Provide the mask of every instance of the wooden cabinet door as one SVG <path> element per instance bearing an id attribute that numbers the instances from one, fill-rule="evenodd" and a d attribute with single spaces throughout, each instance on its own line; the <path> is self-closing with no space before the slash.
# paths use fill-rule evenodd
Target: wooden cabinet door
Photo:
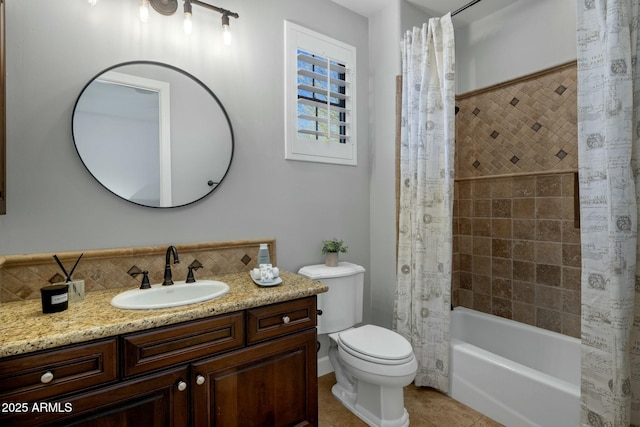
<path id="1" fill-rule="evenodd" d="M 309 330 L 246 348 L 242 350 L 196 363 L 191 365 L 192 409 L 192 417 L 195 427 L 207 426 L 232 427 L 272 426 L 276 427 L 317 425 L 317 384 L 316 329 Z"/>
<path id="2" fill-rule="evenodd" d="M 1 426 L 26 426 L 31 427 L 42 426 L 123 427 L 187 427 L 189 423 L 189 408 L 188 371 L 186 367 L 180 368 L 153 374 L 137 379 L 79 394 L 73 395 L 66 399 L 60 398 L 50 401 L 51 405 L 43 408 L 45 412 L 32 412 L 11 417 L 2 421 Z M 184 383 L 184 390 L 179 389 L 180 382 Z M 55 409 L 57 412 L 46 412 Z"/>

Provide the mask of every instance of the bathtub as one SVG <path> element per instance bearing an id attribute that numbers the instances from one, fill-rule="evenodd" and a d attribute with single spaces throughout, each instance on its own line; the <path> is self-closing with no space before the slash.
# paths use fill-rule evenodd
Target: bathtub
<path id="1" fill-rule="evenodd" d="M 580 340 L 510 320 L 457 306 L 451 314 L 451 333 L 450 396 L 507 427 L 529 426 L 552 427 L 558 426 L 567 427 L 578 426 L 580 418 Z"/>

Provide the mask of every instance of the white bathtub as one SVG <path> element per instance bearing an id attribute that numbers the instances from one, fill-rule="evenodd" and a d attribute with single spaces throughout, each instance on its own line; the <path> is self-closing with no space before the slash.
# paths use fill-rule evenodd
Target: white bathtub
<path id="1" fill-rule="evenodd" d="M 457 306 L 451 314 L 451 337 L 450 396 L 508 427 L 530 426 L 551 427 L 571 427 L 579 425 L 580 413 L 580 340 L 510 320 Z"/>

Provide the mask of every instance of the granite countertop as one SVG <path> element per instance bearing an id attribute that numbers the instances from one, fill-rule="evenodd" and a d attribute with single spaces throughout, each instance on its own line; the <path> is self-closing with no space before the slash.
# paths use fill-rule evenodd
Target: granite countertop
<path id="1" fill-rule="evenodd" d="M 206 302 L 164 309 L 142 310 L 125 310 L 112 307 L 109 301 L 117 294 L 130 288 L 124 288 L 86 293 L 85 300 L 71 303 L 66 311 L 43 315 L 40 299 L 0 304 L 0 357 L 5 357 L 113 336 L 117 335 L 241 310 L 300 298 L 325 292 L 329 289 L 325 284 L 285 271 L 281 271 L 282 284 L 271 287 L 260 287 L 252 281 L 248 272 L 230 274 L 216 277 L 206 277 L 198 278 L 217 280 L 227 283 L 231 289 L 227 294 Z"/>

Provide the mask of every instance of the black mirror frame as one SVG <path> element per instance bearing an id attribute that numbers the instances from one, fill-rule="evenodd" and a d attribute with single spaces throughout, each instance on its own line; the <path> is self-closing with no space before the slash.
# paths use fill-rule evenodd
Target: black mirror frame
<path id="1" fill-rule="evenodd" d="M 191 205 L 208 197 L 217 189 L 227 176 L 232 164 L 235 148 L 235 138 L 232 125 L 228 114 L 218 97 L 200 80 L 186 71 L 172 65 L 155 61 L 139 60 L 135 60 L 116 64 L 105 69 L 93 76 L 82 89 L 76 100 L 73 110 L 71 124 L 71 130 L 75 148 L 79 158 L 88 172 L 100 185 L 119 198 L 133 204 L 147 208 L 170 209 Z M 74 132 L 73 125 L 76 109 L 80 99 L 88 86 L 103 74 L 116 68 L 128 65 L 153 65 L 167 68 L 180 73 L 191 79 L 205 90 L 214 100 L 220 108 L 225 118 L 228 125 L 231 139 L 231 151 L 228 166 L 223 176 L 211 190 L 200 198 L 184 204 L 172 206 L 155 206 L 145 205 L 128 199 L 117 194 L 101 182 L 90 170 L 82 158 L 78 149 Z"/>

